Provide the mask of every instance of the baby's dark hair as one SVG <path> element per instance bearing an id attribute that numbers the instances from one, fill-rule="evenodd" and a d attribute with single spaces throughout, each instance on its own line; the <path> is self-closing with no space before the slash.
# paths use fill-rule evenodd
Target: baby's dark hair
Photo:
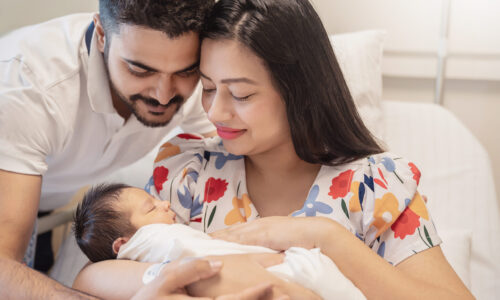
<path id="1" fill-rule="evenodd" d="M 96 262 L 109 259 L 115 259 L 117 255 L 113 252 L 112 245 L 115 240 L 120 237 L 130 236 L 134 234 L 136 230 L 129 220 L 129 215 L 117 208 L 116 204 L 123 189 L 131 187 L 124 184 L 101 184 L 92 187 L 85 195 L 82 201 L 78 206 L 75 212 L 73 230 L 77 243 L 81 249 L 92 262 Z"/>

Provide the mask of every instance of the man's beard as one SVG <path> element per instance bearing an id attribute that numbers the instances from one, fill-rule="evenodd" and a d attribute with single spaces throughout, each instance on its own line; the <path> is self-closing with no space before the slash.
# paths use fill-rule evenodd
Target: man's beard
<path id="1" fill-rule="evenodd" d="M 174 96 L 166 105 L 162 105 L 159 101 L 153 98 L 146 97 L 140 94 L 135 94 L 129 97 L 128 99 L 117 90 L 111 81 L 111 87 L 116 96 L 130 109 L 139 122 L 148 127 L 161 127 L 165 126 L 170 122 L 174 115 L 180 108 L 184 102 L 184 98 L 179 95 Z M 148 120 L 144 117 L 139 114 L 136 107 L 136 101 L 141 101 L 148 105 L 156 107 L 159 106 L 163 107 L 167 109 L 175 105 L 176 107 L 175 111 L 171 118 L 167 120 L 160 122 L 156 122 Z M 148 112 L 153 115 L 160 116 L 164 114 L 165 112 L 162 113 Z"/>
<path id="2" fill-rule="evenodd" d="M 107 73 L 110 85 L 111 93 L 116 95 L 123 103 L 125 103 L 140 123 L 148 127 L 162 127 L 167 125 L 178 111 L 184 102 L 184 97 L 179 95 L 175 95 L 166 105 L 162 105 L 159 101 L 153 98 L 144 97 L 143 95 L 137 94 L 132 95 L 129 99 L 117 90 L 114 84 L 111 79 L 108 67 L 109 46 L 110 41 L 106 41 L 103 56 L 106 73 Z M 150 121 L 146 119 L 137 112 L 136 105 L 136 101 L 142 101 L 146 104 L 153 106 L 161 106 L 169 109 L 172 105 L 176 105 L 175 111 L 171 118 L 162 122 L 156 122 Z M 159 116 L 164 113 L 160 113 L 150 112 L 150 114 Z"/>

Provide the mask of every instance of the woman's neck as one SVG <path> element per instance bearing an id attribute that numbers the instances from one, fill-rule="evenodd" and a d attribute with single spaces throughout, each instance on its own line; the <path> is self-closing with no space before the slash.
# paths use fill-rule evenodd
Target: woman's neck
<path id="1" fill-rule="evenodd" d="M 322 165 L 308 163 L 299 158 L 292 145 L 291 151 L 283 149 L 269 153 L 247 156 L 245 161 L 247 188 L 252 202 L 261 216 L 280 215 L 287 215 L 301 208 L 318 173 Z"/>
<path id="2" fill-rule="evenodd" d="M 245 160 L 245 166 L 247 171 L 254 172 L 262 176 L 269 177 L 267 176 L 293 177 L 296 175 L 307 173 L 317 173 L 321 165 L 306 162 L 299 158 L 295 152 L 291 153 L 285 151 L 273 154 L 264 154 L 247 156 Z"/>

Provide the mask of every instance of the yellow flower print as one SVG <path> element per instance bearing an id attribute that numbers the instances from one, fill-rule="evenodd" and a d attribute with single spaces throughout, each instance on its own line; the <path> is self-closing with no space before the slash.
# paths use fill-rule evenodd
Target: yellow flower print
<path id="1" fill-rule="evenodd" d="M 429 220 L 429 217 L 427 209 L 423 200 L 421 196 L 418 192 L 416 192 L 412 200 L 408 206 L 414 213 L 423 218 L 426 220 Z"/>
<path id="2" fill-rule="evenodd" d="M 375 199 L 375 206 L 373 216 L 375 220 L 373 221 L 371 225 L 377 228 L 376 238 L 379 236 L 393 224 L 399 216 L 400 212 L 398 208 L 399 204 L 397 199 L 394 194 L 390 193 L 385 193 L 381 199 Z"/>
<path id="3" fill-rule="evenodd" d="M 167 142 L 160 147 L 158 154 L 154 161 L 155 163 L 164 159 L 175 155 L 180 153 L 181 152 L 179 147 L 168 142 Z"/>
<path id="4" fill-rule="evenodd" d="M 361 208 L 359 196 L 359 188 L 360 182 L 353 182 L 351 185 L 351 191 L 353 194 L 353 195 L 349 201 L 349 211 L 353 212 L 357 212 L 361 211 Z"/>
<path id="5" fill-rule="evenodd" d="M 243 194 L 241 200 L 235 196 L 232 201 L 233 209 L 225 216 L 224 223 L 227 225 L 232 225 L 239 222 L 246 222 L 247 218 L 251 216 L 251 210 L 250 206 L 251 200 L 247 194 Z M 243 209 L 244 213 L 243 215 L 241 209 Z"/>

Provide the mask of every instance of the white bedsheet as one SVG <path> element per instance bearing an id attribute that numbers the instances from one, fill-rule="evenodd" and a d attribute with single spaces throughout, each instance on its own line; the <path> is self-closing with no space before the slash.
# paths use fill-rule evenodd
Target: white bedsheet
<path id="1" fill-rule="evenodd" d="M 462 125 L 458 119 L 442 107 L 432 104 L 392 102 L 387 101 L 383 103 L 384 139 L 390 151 L 400 154 L 413 161 L 422 172 L 420 192 L 428 196 L 429 201 L 428 205 L 438 231 L 443 238 L 442 248 L 451 264 L 456 263 L 456 270 L 463 274 L 464 283 L 469 284 L 473 294 L 479 299 L 498 299 L 500 292 L 500 218 L 490 161 L 485 150 L 471 133 Z M 463 259 L 468 252 L 470 256 L 470 265 L 466 264 Z M 470 249 L 466 248 L 470 239 Z M 466 274 L 468 268 L 470 273 Z"/>

